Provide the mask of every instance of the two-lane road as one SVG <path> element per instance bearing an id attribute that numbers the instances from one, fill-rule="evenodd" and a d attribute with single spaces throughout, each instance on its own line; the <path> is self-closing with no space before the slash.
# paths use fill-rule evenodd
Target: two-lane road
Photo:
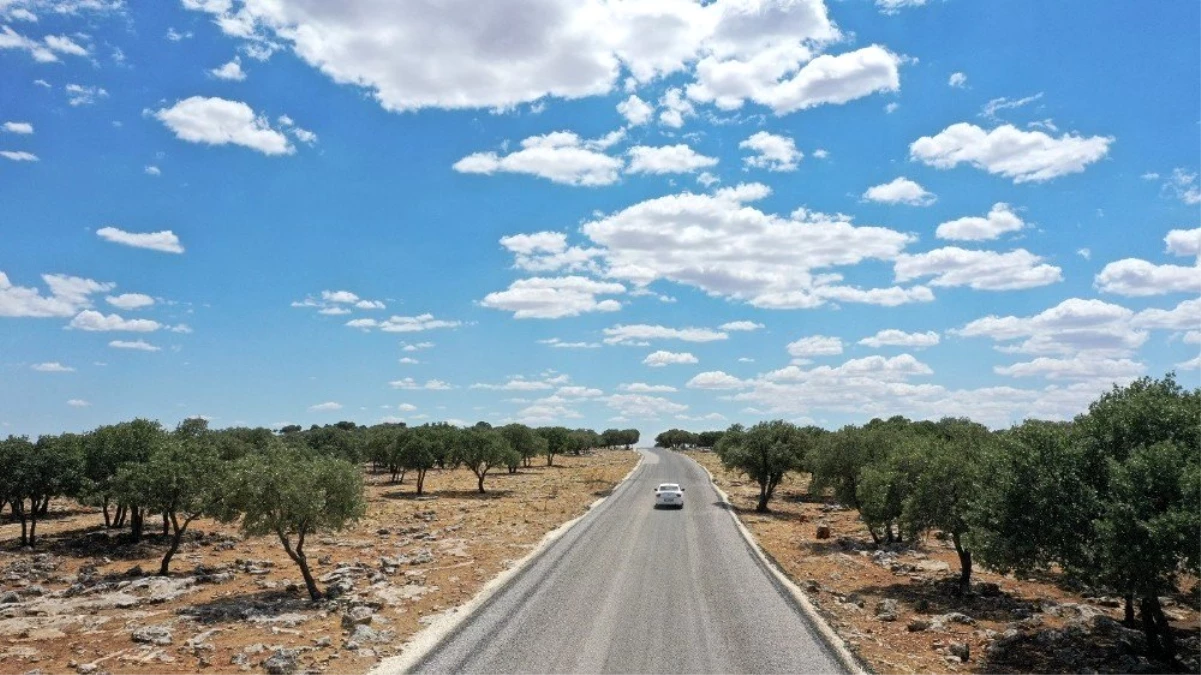
<path id="1" fill-rule="evenodd" d="M 417 672 L 542 673 L 709 673 L 807 673 L 842 672 L 841 666 L 790 599 L 780 590 L 742 538 L 703 469 L 684 455 L 647 449 L 641 466 L 615 493 L 557 541 L 415 666 Z M 680 482 L 686 489 L 684 510 L 653 510 L 653 489 L 661 482 Z"/>

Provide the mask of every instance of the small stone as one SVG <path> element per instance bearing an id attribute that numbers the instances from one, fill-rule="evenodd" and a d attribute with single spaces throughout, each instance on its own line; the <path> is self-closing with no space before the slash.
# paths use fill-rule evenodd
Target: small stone
<path id="1" fill-rule="evenodd" d="M 314 643 L 317 648 L 323 648 L 332 646 L 332 638 L 329 636 L 323 636 L 323 637 L 316 639 Z"/>
<path id="2" fill-rule="evenodd" d="M 298 666 L 297 655 L 295 651 L 284 649 L 277 649 L 273 654 L 261 663 L 266 672 L 272 675 L 289 675 L 295 672 Z"/>
<path id="3" fill-rule="evenodd" d="M 134 642 L 153 644 L 161 646 L 171 644 L 173 640 L 172 633 L 169 627 L 161 625 L 154 625 L 152 626 L 147 626 L 136 629 L 131 633 L 131 637 Z"/>
<path id="4" fill-rule="evenodd" d="M 887 622 L 896 621 L 898 610 L 898 605 L 895 599 L 885 599 L 880 601 L 876 604 L 875 611 L 876 616 L 879 620 Z"/>
<path id="5" fill-rule="evenodd" d="M 817 580 L 813 579 L 808 579 L 805 583 L 804 591 L 811 593 L 816 593 L 820 592 L 821 588 L 820 584 Z"/>
<path id="6" fill-rule="evenodd" d="M 341 617 L 341 624 L 344 629 L 351 630 L 354 626 L 362 624 L 370 624 L 375 613 L 370 607 L 362 606 L 351 607 L 351 609 Z"/>
<path id="7" fill-rule="evenodd" d="M 823 539 L 829 539 L 831 536 L 831 527 L 827 524 L 819 524 L 816 528 L 815 534 L 815 538 L 820 540 Z"/>
<path id="8" fill-rule="evenodd" d="M 910 632 L 920 632 L 928 630 L 930 627 L 930 622 L 922 619 L 916 619 L 909 622 L 906 629 Z"/>
<path id="9" fill-rule="evenodd" d="M 948 647 L 948 652 L 963 662 L 967 662 L 970 658 L 970 648 L 968 644 L 960 642 L 952 642 Z"/>
<path id="10" fill-rule="evenodd" d="M 0 595 L 0 604 L 9 604 L 21 602 L 21 596 L 15 591 L 8 591 Z"/>

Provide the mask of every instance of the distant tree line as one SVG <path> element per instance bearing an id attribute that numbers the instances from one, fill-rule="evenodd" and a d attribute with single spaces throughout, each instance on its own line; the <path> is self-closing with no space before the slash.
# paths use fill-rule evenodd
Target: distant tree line
<path id="1" fill-rule="evenodd" d="M 1096 589 L 1125 597 L 1128 623 L 1141 623 L 1151 654 L 1171 660 L 1176 650 L 1159 598 L 1174 593 L 1182 575 L 1201 576 L 1201 389 L 1184 390 L 1171 374 L 1160 380 L 1145 378 L 1104 394 L 1071 422 L 1028 421 L 996 432 L 966 419 L 946 418 L 936 422 L 893 417 L 831 431 L 779 421 L 730 426 L 713 446 L 724 466 L 747 476 L 759 485 L 758 511 L 767 511 L 776 488 L 789 473 L 810 474 L 809 490 L 856 509 L 877 544 L 895 543 L 937 531 L 950 540 L 960 561 L 959 589 L 969 590 L 974 560 L 1002 573 L 1026 574 L 1056 568 Z M 705 445 L 699 436 L 673 429 L 656 437 L 657 445 L 676 448 Z"/>
<path id="2" fill-rule="evenodd" d="M 206 420 L 192 417 L 168 432 L 158 422 L 142 419 L 102 426 L 83 434 L 43 435 L 35 441 L 14 435 L 0 441 L 0 509 L 8 505 L 11 519 L 19 524 L 21 546 L 36 544 L 38 522 L 47 516 L 52 498 L 68 497 L 99 509 L 105 528 L 127 530 L 126 538 L 135 543 L 143 539 L 148 519 L 162 518 L 162 536 L 170 538 L 158 572 L 165 576 L 191 522 L 204 516 L 239 525 L 247 536 L 274 535 L 299 568 L 312 599 L 321 597 L 303 551 L 307 538 L 317 531 L 343 529 L 365 513 L 364 478 L 359 466 L 369 462 L 373 470 L 388 472 L 394 484 L 413 474 L 416 494 L 423 495 L 429 470 L 465 467 L 476 476 L 478 492 L 484 493 L 488 474 L 503 469 L 513 473 L 542 456 L 550 467 L 558 454 L 583 455 L 594 448 L 637 443 L 637 431 L 608 430 L 604 436 L 591 430 L 511 424 L 495 428 L 483 421 L 467 429 L 443 423 L 409 427 L 399 423 L 368 427 L 349 422 L 313 427 L 286 426 L 277 434 L 266 428 L 209 429 Z"/>
<path id="3" fill-rule="evenodd" d="M 720 430 L 696 432 L 673 428 L 658 434 L 655 439 L 656 447 L 675 449 L 683 449 L 696 447 L 703 448 L 713 448 L 726 432 Z"/>

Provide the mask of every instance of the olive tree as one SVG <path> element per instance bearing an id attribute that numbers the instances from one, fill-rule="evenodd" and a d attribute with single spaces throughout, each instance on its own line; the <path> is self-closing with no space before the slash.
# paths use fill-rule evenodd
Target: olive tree
<path id="1" fill-rule="evenodd" d="M 740 425 L 732 425 L 717 444 L 715 449 L 724 467 L 743 473 L 759 484 L 760 489 L 756 512 L 767 512 L 769 502 L 776 488 L 787 473 L 803 468 L 807 452 L 812 443 L 811 437 L 793 424 L 780 420 L 758 423 L 747 430 Z"/>
<path id="2" fill-rule="evenodd" d="M 397 463 L 405 469 L 413 471 L 416 476 L 416 495 L 421 496 L 424 492 L 425 479 L 428 472 L 435 464 L 437 460 L 435 445 L 437 440 L 428 428 L 423 427 L 411 430 L 398 436 L 395 442 Z"/>
<path id="3" fill-rule="evenodd" d="M 0 443 L 0 466 L 4 466 L 3 475 L 0 479 L 0 489 L 21 526 L 21 544 L 31 546 L 35 544 L 38 519 L 46 514 L 50 499 L 74 492 L 78 486 L 82 465 L 82 455 L 78 436 L 66 434 L 60 436 L 42 436 L 33 444 L 25 437 L 10 437 Z"/>
<path id="4" fill-rule="evenodd" d="M 542 427 L 537 429 L 537 433 L 546 441 L 546 448 L 547 466 L 553 466 L 553 460 L 556 455 L 564 454 L 569 449 L 569 440 L 570 430 L 564 427 Z"/>
<path id="5" fill-rule="evenodd" d="M 499 430 L 509 444 L 518 454 L 524 466 L 529 467 L 533 457 L 545 453 L 548 444 L 546 439 L 524 424 L 514 423 L 501 427 Z"/>
<path id="6" fill-rule="evenodd" d="M 264 452 L 250 456 L 237 463 L 230 481 L 230 488 L 222 515 L 225 520 L 235 520 L 240 514 L 242 530 L 249 536 L 276 535 L 287 553 L 301 570 L 310 598 L 316 602 L 322 595 L 315 582 L 304 551 L 307 536 L 319 531 L 335 531 L 343 529 L 363 516 L 366 508 L 362 475 L 356 466 L 342 459 L 312 454 L 302 450 L 275 445 Z"/>
<path id="7" fill-rule="evenodd" d="M 115 481 L 118 493 L 126 500 L 140 504 L 149 511 L 163 513 L 171 528 L 171 542 L 161 561 L 159 575 L 167 576 L 170 562 L 178 550 L 188 526 L 198 517 L 215 514 L 225 495 L 229 463 L 222 461 L 214 444 L 198 441 L 197 437 L 177 436 L 161 446 L 143 463 L 122 465 Z"/>
<path id="8" fill-rule="evenodd" d="M 498 432 L 490 430 L 470 429 L 463 433 L 454 455 L 455 463 L 464 465 L 472 471 L 477 478 L 478 492 L 482 494 L 486 492 L 484 484 L 488 472 L 493 468 L 506 464 L 513 450 L 503 436 Z"/>

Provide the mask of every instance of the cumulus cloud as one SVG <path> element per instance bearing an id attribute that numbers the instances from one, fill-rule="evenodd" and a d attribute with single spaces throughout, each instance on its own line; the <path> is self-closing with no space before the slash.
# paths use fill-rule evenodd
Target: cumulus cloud
<path id="1" fill-rule="evenodd" d="M 12 161 L 21 162 L 31 162 L 40 161 L 38 157 L 35 154 L 24 151 L 15 151 L 6 150 L 0 151 L 0 155 Z"/>
<path id="2" fill-rule="evenodd" d="M 750 151 L 755 154 L 744 158 L 744 164 L 750 167 L 766 169 L 775 172 L 794 171 L 797 167 L 799 162 L 803 157 L 803 153 L 796 148 L 794 139 L 786 136 L 773 134 L 765 131 L 761 131 L 754 134 L 740 143 L 739 147 Z"/>
<path id="3" fill-rule="evenodd" d="M 73 407 L 87 407 L 91 405 L 91 403 L 85 400 L 81 399 L 70 399 L 67 401 L 67 405 Z"/>
<path id="4" fill-rule="evenodd" d="M 859 344 L 876 348 L 887 346 L 896 346 L 921 349 L 939 344 L 940 340 L 939 334 L 933 331 L 908 333 L 897 329 L 886 329 L 880 331 L 873 336 L 861 339 Z"/>
<path id="5" fill-rule="evenodd" d="M 4 123 L 2 128 L 5 132 L 26 135 L 34 133 L 34 128 L 32 124 L 27 122 L 16 122 L 10 121 Z"/>
<path id="6" fill-rule="evenodd" d="M 240 59 L 236 58 L 218 67 L 208 71 L 210 75 L 216 78 L 229 81 L 242 81 L 246 79 L 246 73 L 241 69 Z"/>
<path id="7" fill-rule="evenodd" d="M 626 120 L 632 126 L 639 126 L 647 123 L 652 119 L 654 111 L 654 107 L 640 98 L 635 94 L 631 94 L 628 98 L 621 102 L 617 106 L 617 110 Z"/>
<path id="8" fill-rule="evenodd" d="M 1057 356 L 1082 355 L 1095 359 L 1129 355 L 1148 339 L 1147 333 L 1137 328 L 1134 312 L 1126 308 L 1094 299 L 1071 298 L 1037 314 L 1025 317 L 991 315 L 971 322 L 951 333 L 964 337 L 987 337 L 1002 345 L 997 349 L 1009 353 Z"/>
<path id="9" fill-rule="evenodd" d="M 1174 229 L 1167 234 L 1164 241 L 1168 252 L 1180 256 L 1201 256 L 1201 227 L 1192 229 Z"/>
<path id="10" fill-rule="evenodd" d="M 840 338 L 818 335 L 799 339 L 787 345 L 787 351 L 791 356 L 801 358 L 816 356 L 824 356 L 841 354 L 843 350 Z"/>
<path id="11" fill-rule="evenodd" d="M 95 86 L 87 86 L 72 83 L 65 86 L 64 90 L 67 95 L 69 105 L 75 107 L 94 104 L 98 99 L 107 98 L 109 94 L 105 89 Z"/>
<path id="12" fill-rule="evenodd" d="M 561 131 L 523 139 L 520 149 L 505 155 L 494 152 L 479 152 L 466 156 L 454 164 L 452 168 L 457 172 L 490 175 L 498 172 L 527 174 L 542 177 L 557 183 L 579 186 L 596 186 L 613 184 L 619 179 L 623 161 L 590 147 L 574 132 Z"/>
<path id="13" fill-rule="evenodd" d="M 970 216 L 944 222 L 939 225 L 936 231 L 936 236 L 942 239 L 976 241 L 997 239 L 1002 234 L 1021 230 L 1024 226 L 1022 219 L 1005 203 L 995 203 L 986 217 Z"/>
<path id="14" fill-rule="evenodd" d="M 45 362 L 32 365 L 31 368 L 36 371 L 40 372 L 55 373 L 64 373 L 75 372 L 75 368 L 63 365 L 59 362 Z"/>
<path id="15" fill-rule="evenodd" d="M 655 384 L 650 384 L 639 382 L 634 383 L 627 383 L 619 385 L 618 389 L 625 392 L 634 393 L 672 393 L 678 391 L 677 388 L 669 385 Z"/>
<path id="16" fill-rule="evenodd" d="M 1081 172 L 1089 165 L 1105 157 L 1114 138 L 1099 136 L 1085 137 L 1072 134 L 1065 134 L 1057 138 L 1040 131 L 1024 131 L 1007 123 L 988 131 L 969 123 L 955 123 L 932 137 L 921 137 L 910 145 L 910 158 L 940 169 L 950 169 L 963 162 L 993 174 L 1011 178 L 1017 183 L 1046 181 L 1060 176 Z"/>
<path id="17" fill-rule="evenodd" d="M 764 324 L 746 320 L 723 323 L 719 328 L 724 331 L 754 331 L 764 328 Z"/>
<path id="18" fill-rule="evenodd" d="M 820 306 L 830 299 L 885 304 L 933 299 L 927 289 L 857 289 L 839 284 L 840 274 L 814 274 L 816 269 L 855 264 L 868 259 L 892 260 L 912 239 L 910 235 L 879 227 L 854 226 L 846 216 L 831 216 L 799 209 L 786 218 L 758 211 L 748 203 L 768 196 L 770 189 L 755 182 L 722 189 L 704 196 L 687 192 L 646 200 L 583 225 L 582 232 L 603 249 L 608 276 L 644 286 L 660 278 L 696 287 L 714 296 L 746 301 L 755 306 L 778 308 L 806 308 Z"/>
<path id="19" fill-rule="evenodd" d="M 1201 292 L 1201 268 L 1172 265 L 1157 265 L 1141 259 L 1128 258 L 1107 264 L 1095 278 L 1095 286 L 1102 291 L 1127 296 L 1146 296 L 1180 292 L 1195 293 Z"/>
<path id="20" fill-rule="evenodd" d="M 632 174 L 644 173 L 657 174 L 680 173 L 691 173 L 700 169 L 714 166 L 718 163 L 718 159 L 701 155 L 685 144 L 658 147 L 642 146 L 635 146 L 628 151 L 630 162 L 627 171 Z"/>
<path id="21" fill-rule="evenodd" d="M 634 393 L 616 394 L 607 397 L 606 402 L 608 406 L 617 410 L 620 415 L 629 418 L 646 418 L 653 419 L 665 414 L 675 414 L 684 412 L 688 409 L 688 405 L 676 403 L 666 398 Z"/>
<path id="22" fill-rule="evenodd" d="M 460 326 L 462 322 L 455 320 L 443 320 L 437 319 L 431 314 L 427 313 L 416 316 L 404 316 L 394 315 L 385 320 L 379 320 L 367 318 L 349 320 L 345 325 L 349 327 L 365 330 L 376 329 L 383 332 L 404 333 L 417 332 L 445 328 L 454 328 Z"/>
<path id="23" fill-rule="evenodd" d="M 515 318 L 543 318 L 548 319 L 568 317 L 590 312 L 608 312 L 620 310 L 622 304 L 612 299 L 598 300 L 598 296 L 624 293 L 626 289 L 622 284 L 613 282 L 601 282 L 579 276 L 554 277 L 535 277 L 514 281 L 507 290 L 488 294 L 480 303 L 486 307 L 513 312 Z"/>
<path id="24" fill-rule="evenodd" d="M 177 235 L 170 230 L 145 233 L 128 232 L 114 227 L 109 226 L 98 229 L 96 235 L 107 241 L 127 246 L 177 254 L 185 252 Z"/>
<path id="25" fill-rule="evenodd" d="M 529 272 L 549 272 L 565 269 L 573 271 L 597 269 L 594 260 L 603 254 L 602 249 L 568 246 L 566 235 L 560 232 L 543 231 L 529 234 L 518 234 L 501 238 L 500 243 L 515 255 L 515 267 Z"/>
<path id="26" fill-rule="evenodd" d="M 76 315 L 80 310 L 92 306 L 91 295 L 111 291 L 116 285 L 110 282 L 98 282 L 90 279 L 58 274 L 45 274 L 41 277 L 50 291 L 50 295 L 44 295 L 36 288 L 13 285 L 5 273 L 0 272 L 0 317 L 64 317 Z"/>
<path id="27" fill-rule="evenodd" d="M 904 177 L 899 177 L 890 182 L 871 187 L 863 193 L 863 198 L 870 201 L 891 204 L 903 204 L 915 206 L 926 206 L 932 204 L 937 200 L 936 196 L 926 190 L 919 184 Z"/>
<path id="28" fill-rule="evenodd" d="M 1051 284 L 1062 280 L 1062 268 L 1043 263 L 1041 258 L 1021 248 L 1003 254 L 991 251 L 967 250 L 956 247 L 946 247 L 919 254 L 902 254 L 897 257 L 894 266 L 895 277 L 898 283 L 931 276 L 929 283 L 934 286 L 943 287 L 967 286 L 977 290 L 1011 290 L 1031 288 Z"/>
<path id="29" fill-rule="evenodd" d="M 1052 380 L 1102 380 L 1113 381 L 1133 378 L 1142 374 L 1144 370 L 1143 364 L 1127 359 L 1111 359 L 1078 356 L 1071 358 L 1058 358 L 1040 357 L 1030 361 L 995 367 L 994 371 L 999 374 L 1015 377 L 1042 377 Z"/>
<path id="30" fill-rule="evenodd" d="M 721 371 L 707 371 L 699 374 L 690 379 L 685 386 L 690 388 L 699 389 L 724 390 L 743 388 L 747 384 L 738 378 Z"/>
<path id="31" fill-rule="evenodd" d="M 1132 323 L 1137 327 L 1142 328 L 1172 330 L 1189 330 L 1201 325 L 1201 298 L 1182 301 L 1173 309 L 1148 308 L 1137 313 L 1133 318 Z"/>
<path id="32" fill-rule="evenodd" d="M 572 342 L 564 341 L 559 338 L 548 338 L 550 339 L 538 340 L 538 343 L 548 345 L 555 348 L 570 349 L 593 349 L 602 347 L 599 343 L 581 341 L 577 342 Z"/>
<path id="33" fill-rule="evenodd" d="M 113 348 L 140 351 L 153 352 L 161 351 L 161 347 L 156 346 L 143 340 L 128 341 L 120 340 L 113 340 L 108 343 L 109 347 Z"/>
<path id="34" fill-rule="evenodd" d="M 893 15 L 898 13 L 901 9 L 925 6 L 927 0 L 876 0 L 875 4 L 882 14 Z"/>
<path id="35" fill-rule="evenodd" d="M 156 303 L 153 297 L 139 293 L 127 293 L 119 295 L 106 297 L 106 302 L 120 309 L 127 310 L 132 310 L 151 306 Z"/>
<path id="36" fill-rule="evenodd" d="M 147 319 L 125 319 L 116 314 L 105 315 L 100 312 L 92 310 L 85 310 L 77 314 L 68 325 L 68 328 L 96 332 L 120 331 L 137 332 L 151 332 L 156 331 L 163 327 L 159 322 Z"/>
<path id="37" fill-rule="evenodd" d="M 270 156 L 294 154 L 295 150 L 283 132 L 272 127 L 266 117 L 255 113 L 247 104 L 216 97 L 192 96 L 153 113 L 154 117 L 164 123 L 180 140 L 213 145 L 236 145 L 246 147 Z"/>
<path id="38" fill-rule="evenodd" d="M 684 352 L 671 352 L 664 350 L 659 350 L 650 354 L 643 360 L 643 364 L 652 367 L 663 367 L 669 365 L 674 365 L 693 364 L 698 363 L 698 359 L 690 353 Z"/>

